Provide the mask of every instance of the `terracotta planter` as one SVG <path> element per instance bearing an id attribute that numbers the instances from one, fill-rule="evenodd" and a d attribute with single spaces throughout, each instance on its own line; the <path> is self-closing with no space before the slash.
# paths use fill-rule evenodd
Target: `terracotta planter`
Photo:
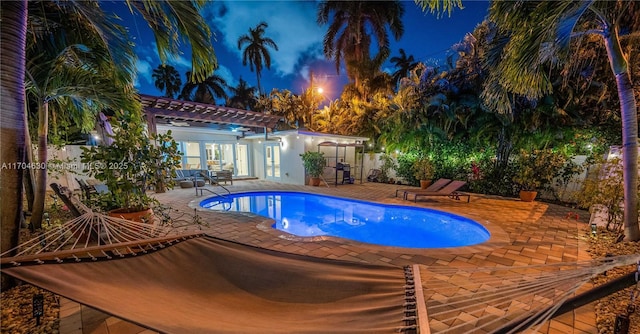
<path id="1" fill-rule="evenodd" d="M 533 202 L 535 199 L 537 195 L 537 191 L 528 191 L 522 190 L 519 192 L 519 196 L 522 202 Z"/>
<path id="2" fill-rule="evenodd" d="M 318 177 L 311 177 L 309 183 L 311 184 L 309 185 L 315 186 L 319 186 L 321 181 L 322 180 Z"/>
<path id="3" fill-rule="evenodd" d="M 430 184 L 431 186 L 432 181 L 430 180 L 420 180 L 420 185 L 421 189 L 425 189 L 429 187 Z"/>
<path id="4" fill-rule="evenodd" d="M 132 212 L 128 212 L 123 209 L 117 209 L 109 211 L 108 214 L 109 216 L 128 220 L 136 222 L 143 222 L 147 223 L 153 221 L 153 212 L 151 208 L 143 211 Z"/>

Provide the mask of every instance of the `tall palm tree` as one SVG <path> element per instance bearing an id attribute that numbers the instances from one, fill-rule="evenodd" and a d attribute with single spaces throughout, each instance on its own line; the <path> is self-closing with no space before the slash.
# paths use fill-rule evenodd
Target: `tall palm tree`
<path id="1" fill-rule="evenodd" d="M 2 74 L 0 82 L 0 98 L 2 102 L 2 111 L 0 115 L 0 137 L 2 141 L 0 148 L 0 161 L 4 164 L 15 164 L 8 166 L 13 168 L 0 168 L 0 189 L 3 199 L 0 210 L 0 252 L 4 252 L 18 245 L 18 233 L 22 216 L 22 191 L 23 169 L 18 167 L 22 166 L 25 161 L 25 87 L 24 76 L 25 52 L 27 29 L 27 0 L 3 2 L 0 12 L 0 38 L 3 44 L 12 46 L 4 48 L 0 62 L 0 70 Z M 6 275 L 2 275 L 1 285 L 3 290 L 10 285 Z"/>
<path id="2" fill-rule="evenodd" d="M 408 76 L 410 70 L 414 68 L 418 64 L 412 55 L 407 56 L 407 55 L 404 49 L 400 48 L 399 50 L 400 56 L 395 56 L 390 59 L 390 62 L 393 63 L 396 69 L 392 74 L 393 81 L 396 85 L 399 85 L 401 79 Z"/>
<path id="3" fill-rule="evenodd" d="M 122 62 L 118 68 L 107 49 L 86 21 L 78 20 L 77 13 L 57 11 L 50 1 L 36 6 L 30 13 L 47 17 L 46 26 L 38 26 L 44 22 L 34 22 L 29 28 L 40 38 L 27 40 L 26 87 L 29 101 L 37 110 L 38 132 L 38 162 L 46 166 L 49 125 L 50 116 L 62 113 L 86 131 L 92 129 L 95 122 L 94 117 L 85 117 L 92 109 L 95 115 L 101 108 L 128 109 L 137 107 L 132 83 L 134 64 L 134 53 L 123 34 L 124 28 L 115 24 L 98 10 L 92 15 L 93 22 L 102 22 L 103 32 L 110 35 L 113 51 L 117 51 Z M 36 185 L 31 222 L 34 228 L 40 228 L 43 215 L 47 184 L 47 170 L 39 167 L 36 171 Z"/>
<path id="4" fill-rule="evenodd" d="M 165 91 L 165 97 L 173 98 L 180 90 L 182 83 L 179 72 L 171 65 L 160 64 L 157 68 L 153 70 L 152 76 L 155 80 L 154 84 L 156 88 L 162 91 Z"/>
<path id="5" fill-rule="evenodd" d="M 374 59 L 364 59 L 359 62 L 351 61 L 349 66 L 353 74 L 359 78 L 359 82 L 348 83 L 345 87 L 342 96 L 346 98 L 356 98 L 365 101 L 378 94 L 390 97 L 393 93 L 393 78 L 388 74 L 380 69 L 384 61 L 379 53 Z"/>
<path id="6" fill-rule="evenodd" d="M 621 35 L 620 31 L 629 31 L 627 41 L 640 31 L 640 7 L 637 2 L 629 1 L 614 2 L 606 1 L 565 1 L 533 2 L 524 1 L 492 2 L 490 9 L 490 17 L 507 37 L 498 45 L 504 56 L 494 65 L 499 78 L 493 80 L 492 89 L 508 93 L 517 94 L 533 98 L 538 98 L 551 91 L 552 86 L 547 74 L 550 67 L 572 62 L 570 49 L 580 44 L 570 42 L 589 35 L 598 36 L 604 44 L 612 73 L 615 78 L 619 97 L 622 123 L 622 143 L 624 179 L 624 228 L 626 240 L 640 240 L 640 228 L 638 220 L 638 112 L 631 77 L 629 55 L 624 47 L 625 37 Z M 503 94 L 493 94 L 489 91 L 486 95 L 488 101 Z M 503 99 L 504 103 L 509 104 L 508 99 Z"/>
<path id="7" fill-rule="evenodd" d="M 226 81 L 221 77 L 215 74 L 212 74 L 202 81 L 196 82 L 189 80 L 184 86 L 179 96 L 180 99 L 204 103 L 216 104 L 215 97 L 227 99 L 227 95 L 225 91 L 227 87 Z M 191 78 L 191 72 L 186 73 L 187 78 Z"/>
<path id="8" fill-rule="evenodd" d="M 251 71 L 256 71 L 258 92 L 262 93 L 260 81 L 263 65 L 268 69 L 270 69 L 271 63 L 271 56 L 267 47 L 271 47 L 277 51 L 278 48 L 275 42 L 270 38 L 264 36 L 265 30 L 268 26 L 266 22 L 261 22 L 254 28 L 249 28 L 249 35 L 242 35 L 238 40 L 238 49 L 241 50 L 244 45 L 247 45 L 243 52 L 243 64 L 245 67 L 248 63 Z"/>
<path id="9" fill-rule="evenodd" d="M 401 19 L 404 12 L 404 7 L 400 1 L 322 1 L 318 8 L 317 19 L 318 25 L 325 25 L 331 21 L 323 42 L 323 49 L 325 57 L 334 60 L 338 74 L 342 61 L 346 64 L 348 73 L 356 83 L 360 78 L 349 70 L 349 62 L 357 63 L 370 57 L 371 35 L 374 36 L 379 47 L 378 53 L 386 59 L 390 53 L 390 43 L 387 31 L 387 26 L 397 41 L 404 33 L 404 27 Z"/>
<path id="10" fill-rule="evenodd" d="M 0 125 L 0 133 L 3 139 L 2 152 L 2 161 L 14 162 L 18 164 L 24 163 L 25 142 L 24 138 L 25 98 L 25 89 L 24 80 L 28 10 L 27 1 L 21 0 L 2 3 L 0 38 L 4 44 L 13 46 L 3 51 L 1 59 L 2 75 L 0 79 L 3 107 Z M 146 0 L 126 2 L 131 8 L 135 8 L 149 24 L 155 36 L 161 59 L 166 60 L 167 56 L 179 53 L 179 43 L 183 37 L 192 44 L 192 65 L 198 78 L 204 78 L 213 71 L 217 64 L 211 41 L 211 31 L 198 11 L 205 4 L 205 0 L 179 1 L 159 1 Z M 22 213 L 22 181 L 21 171 L 2 169 L 2 185 L 1 192 L 3 200 L 0 209 L 1 243 L 0 250 L 4 251 L 13 248 L 17 242 L 17 233 Z M 83 19 L 93 23 L 90 8 L 101 5 L 99 1 L 69 2 L 55 2 L 56 6 L 73 8 Z M 104 44 L 110 46 L 109 39 L 103 38 Z M 94 29 L 100 30 L 99 24 L 95 24 Z M 112 53 L 112 57 L 116 60 L 118 55 Z M 107 35 L 97 34 L 103 37 Z"/>
<path id="11" fill-rule="evenodd" d="M 228 99 L 227 104 L 230 107 L 248 110 L 252 110 L 257 103 L 257 99 L 256 95 L 257 89 L 254 87 L 249 86 L 247 82 L 240 77 L 237 87 L 229 87 L 230 92 L 234 95 Z"/>

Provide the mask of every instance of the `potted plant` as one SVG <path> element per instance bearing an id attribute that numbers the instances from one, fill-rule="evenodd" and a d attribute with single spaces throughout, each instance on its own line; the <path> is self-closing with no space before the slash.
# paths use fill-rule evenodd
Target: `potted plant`
<path id="1" fill-rule="evenodd" d="M 549 149 L 543 150 L 535 150 L 529 151 L 525 150 L 521 150 L 516 161 L 516 170 L 513 179 L 514 183 L 518 186 L 520 199 L 529 202 L 534 201 L 537 195 L 538 191 L 550 185 L 555 177 L 559 175 L 567 160 L 562 154 L 556 153 Z"/>
<path id="2" fill-rule="evenodd" d="M 433 164 L 428 157 L 423 157 L 418 159 L 413 163 L 412 168 L 414 172 L 414 177 L 421 182 L 420 183 L 421 189 L 426 189 L 431 183 L 434 175 L 435 169 Z"/>
<path id="3" fill-rule="evenodd" d="M 170 130 L 166 134 L 148 135 L 145 129 L 141 112 L 129 112 L 117 111 L 115 115 L 113 142 L 111 145 L 94 146 L 89 148 L 83 148 L 81 159 L 87 174 L 101 181 L 107 186 L 109 191 L 99 196 L 96 206 L 114 216 L 137 221 L 148 221 L 152 214 L 151 206 L 158 201 L 148 195 L 147 190 L 153 185 L 158 192 L 173 187 L 173 179 L 176 175 L 176 170 L 180 164 L 181 158 L 177 143 L 172 139 Z"/>
<path id="4" fill-rule="evenodd" d="M 318 152 L 308 151 L 300 155 L 303 161 L 303 164 L 307 174 L 311 177 L 310 182 L 312 186 L 319 186 L 320 182 L 320 176 L 323 174 L 326 163 L 323 152 Z"/>

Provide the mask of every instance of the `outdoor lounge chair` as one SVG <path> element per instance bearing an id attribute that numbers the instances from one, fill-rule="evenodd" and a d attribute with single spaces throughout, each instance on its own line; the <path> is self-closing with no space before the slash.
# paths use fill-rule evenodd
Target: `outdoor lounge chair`
<path id="1" fill-rule="evenodd" d="M 189 178 L 184 175 L 183 171 L 178 169 L 179 170 L 175 170 L 175 172 L 176 176 L 172 178 L 173 181 L 177 183 L 181 182 L 182 181 L 189 180 Z"/>
<path id="2" fill-rule="evenodd" d="M 461 196 L 467 196 L 467 202 L 471 201 L 470 200 L 470 195 L 461 193 L 457 191 L 459 189 L 467 183 L 463 181 L 456 180 L 443 187 L 443 188 L 437 191 L 433 191 L 419 190 L 409 191 L 405 192 L 405 199 L 407 199 L 409 195 L 414 195 L 414 202 L 416 202 L 418 197 L 426 197 L 445 196 L 459 201 Z"/>
<path id="3" fill-rule="evenodd" d="M 381 174 L 381 170 L 377 169 L 372 169 L 369 171 L 369 175 L 367 177 L 367 181 L 370 182 L 379 182 L 379 178 Z"/>
<path id="4" fill-rule="evenodd" d="M 73 195 L 72 191 L 68 188 L 60 185 L 56 183 L 51 183 L 50 186 L 56 194 L 63 202 L 74 216 L 78 217 L 87 212 L 89 208 L 77 198 Z"/>
<path id="5" fill-rule="evenodd" d="M 108 193 L 109 191 L 108 187 L 104 184 L 96 180 L 86 180 L 75 178 L 76 181 L 79 185 L 82 191 L 85 200 L 90 200 L 93 195 L 96 194 Z"/>
<path id="6" fill-rule="evenodd" d="M 451 180 L 449 179 L 441 178 L 423 190 L 433 192 L 438 191 L 451 182 Z M 396 190 L 396 192 L 395 196 L 398 197 L 398 192 L 403 192 L 403 199 L 406 199 L 407 195 L 407 192 L 415 191 L 419 190 L 415 188 L 401 188 Z M 418 189 L 421 190 L 423 189 Z"/>

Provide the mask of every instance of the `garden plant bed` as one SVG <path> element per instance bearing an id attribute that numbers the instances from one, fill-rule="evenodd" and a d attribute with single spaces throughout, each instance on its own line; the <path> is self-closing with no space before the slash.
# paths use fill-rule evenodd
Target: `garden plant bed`
<path id="1" fill-rule="evenodd" d="M 636 286 L 633 286 L 612 294 L 597 301 L 595 306 L 596 312 L 596 318 L 598 333 L 603 334 L 614 333 L 614 327 L 617 314 L 625 314 L 630 301 L 630 295 L 632 291 L 635 292 Z M 600 228 L 596 237 L 588 236 L 589 248 L 588 252 L 594 258 L 601 258 L 609 256 L 640 254 L 640 242 L 615 242 L 618 235 L 610 231 Z M 629 273 L 636 269 L 635 265 L 620 267 L 607 271 L 606 275 L 602 274 L 597 276 L 593 281 L 594 285 L 599 285 Z M 630 317 L 630 324 L 629 333 L 640 333 L 640 300 L 636 300 L 636 312 L 632 313 Z"/>

